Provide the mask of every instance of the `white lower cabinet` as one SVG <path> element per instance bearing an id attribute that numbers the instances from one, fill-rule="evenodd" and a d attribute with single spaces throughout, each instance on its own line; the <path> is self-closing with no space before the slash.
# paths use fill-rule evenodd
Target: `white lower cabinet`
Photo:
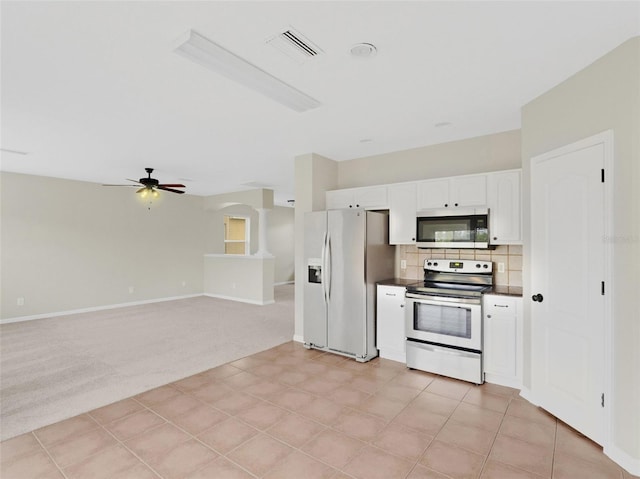
<path id="1" fill-rule="evenodd" d="M 377 285 L 377 315 L 376 346 L 379 351 L 380 357 L 406 363 L 405 338 L 405 287 L 392 285 Z"/>
<path id="2" fill-rule="evenodd" d="M 509 387 L 520 388 L 522 379 L 522 298 L 513 296 L 491 295 L 485 295 L 483 299 L 483 324 L 484 328 L 483 361 L 483 368 L 485 375 L 485 381 Z"/>

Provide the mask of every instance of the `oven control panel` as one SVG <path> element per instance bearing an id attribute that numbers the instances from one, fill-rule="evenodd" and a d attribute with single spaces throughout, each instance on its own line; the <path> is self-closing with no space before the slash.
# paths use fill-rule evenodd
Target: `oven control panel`
<path id="1" fill-rule="evenodd" d="M 488 261 L 468 260 L 435 259 L 434 259 L 426 259 L 423 266 L 425 270 L 441 272 L 464 273 L 491 273 L 493 269 L 493 263 Z"/>

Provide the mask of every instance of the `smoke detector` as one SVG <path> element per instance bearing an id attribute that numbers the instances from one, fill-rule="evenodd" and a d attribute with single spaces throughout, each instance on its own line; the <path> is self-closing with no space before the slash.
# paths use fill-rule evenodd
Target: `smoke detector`
<path id="1" fill-rule="evenodd" d="M 351 47 L 350 52 L 352 56 L 359 58 L 370 58 L 376 55 L 377 49 L 373 44 L 367 43 L 357 43 Z"/>
<path id="2" fill-rule="evenodd" d="M 265 43 L 274 47 L 295 61 L 301 64 L 317 56 L 323 52 L 319 47 L 294 28 L 288 27 L 283 31 L 274 36 L 267 39 Z"/>

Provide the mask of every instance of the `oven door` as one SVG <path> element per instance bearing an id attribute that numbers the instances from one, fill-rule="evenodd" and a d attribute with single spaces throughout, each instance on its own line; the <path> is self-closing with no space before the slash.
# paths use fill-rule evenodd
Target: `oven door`
<path id="1" fill-rule="evenodd" d="M 405 330 L 407 338 L 437 344 L 462 348 L 478 352 L 482 350 L 482 317 L 480 300 L 473 299 L 441 297 L 407 293 L 406 295 Z"/>

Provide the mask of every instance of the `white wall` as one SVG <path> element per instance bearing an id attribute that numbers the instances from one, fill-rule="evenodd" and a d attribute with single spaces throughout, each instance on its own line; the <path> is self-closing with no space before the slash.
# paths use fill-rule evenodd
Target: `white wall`
<path id="1" fill-rule="evenodd" d="M 204 241 L 203 199 L 195 196 L 163 193 L 149 210 L 132 188 L 110 188 L 91 183 L 4 172 L 0 174 L 1 196 L 1 257 L 2 305 L 0 315 L 2 319 L 51 313 L 123 303 L 202 293 Z M 18 297 L 24 297 L 24 306 L 17 306 Z"/>
<path id="2" fill-rule="evenodd" d="M 530 270 L 528 251 L 531 237 L 530 216 L 530 161 L 532 157 L 556 148 L 609 129 L 614 131 L 614 171 L 606 173 L 608 180 L 613 182 L 614 233 L 612 238 L 603 239 L 613 244 L 613 284 L 611 288 L 613 311 L 613 397 L 610 402 L 613 413 L 613 444 L 640 468 L 640 296 L 639 292 L 640 278 L 640 36 L 624 43 L 583 70 L 526 105 L 522 109 L 523 205 L 524 221 L 524 294 L 526 298 L 532 294 L 529 276 L 525 273 Z M 525 339 L 529 339 L 530 302 L 525 301 Z M 530 386 L 529 349 L 525 349 L 525 386 Z"/>

